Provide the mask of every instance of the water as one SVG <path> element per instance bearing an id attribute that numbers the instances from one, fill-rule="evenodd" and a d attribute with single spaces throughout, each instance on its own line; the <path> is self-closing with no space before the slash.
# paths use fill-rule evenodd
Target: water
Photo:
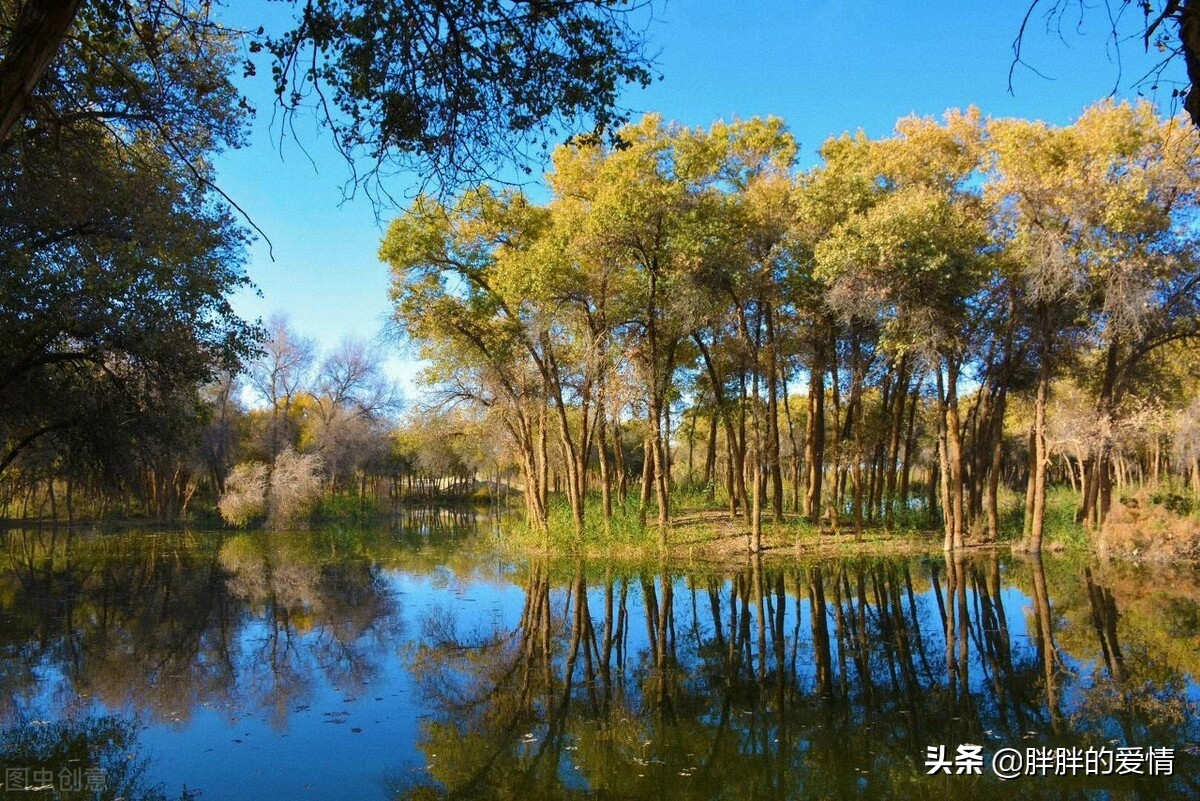
<path id="1" fill-rule="evenodd" d="M 1194 568 L 1169 570 L 980 554 L 962 559 L 769 560 L 728 566 L 634 565 L 501 559 L 480 546 L 483 517 L 417 513 L 370 532 L 64 534 L 47 530 L 8 532 L 0 566 L 0 701 L 4 798 L 401 799 L 722 798 L 1200 798 L 1200 577 Z M 1001 782 L 991 760 L 1005 748 L 1036 759 L 1032 774 Z M 951 772 L 928 775 L 941 756 Z"/>

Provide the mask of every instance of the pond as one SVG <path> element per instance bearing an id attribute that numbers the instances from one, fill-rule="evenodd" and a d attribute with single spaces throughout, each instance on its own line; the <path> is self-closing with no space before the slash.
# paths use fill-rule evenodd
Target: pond
<path id="1" fill-rule="evenodd" d="M 1160 569 L 981 553 L 960 558 L 755 559 L 733 565 L 628 565 L 501 558 L 484 547 L 498 522 L 471 514 L 426 509 L 369 531 L 68 533 L 49 530 L 7 532 L 0 567 L 0 716 L 4 798 L 402 799 L 1047 798 L 1197 798 L 1200 794 L 1200 578 L 1195 568 Z"/>

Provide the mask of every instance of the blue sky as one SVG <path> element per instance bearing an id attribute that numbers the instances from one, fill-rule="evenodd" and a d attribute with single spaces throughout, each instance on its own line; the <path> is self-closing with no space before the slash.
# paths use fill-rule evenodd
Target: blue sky
<path id="1" fill-rule="evenodd" d="M 1055 124 L 1067 124 L 1087 105 L 1116 91 L 1117 97 L 1152 96 L 1166 114 L 1172 112 L 1171 84 L 1137 83 L 1161 57 L 1145 53 L 1138 38 L 1122 42 L 1118 64 L 1103 3 L 1080 19 L 1076 4 L 1050 32 L 1040 10 L 1031 17 L 1022 57 L 1042 74 L 1017 66 L 1009 93 L 1012 46 L 1028 4 L 1023 0 L 898 3 L 873 0 L 794 0 L 790 2 L 674 1 L 658 4 L 648 30 L 663 79 L 649 88 L 627 90 L 623 103 L 638 114 L 653 111 L 692 127 L 717 120 L 772 114 L 784 118 L 801 144 L 801 165 L 813 165 L 817 148 L 828 137 L 862 128 L 869 136 L 887 135 L 898 118 L 914 113 L 939 116 L 945 109 L 977 105 L 987 116 L 1039 118 Z M 276 311 L 287 314 L 294 328 L 327 349 L 345 337 L 371 339 L 379 334 L 389 314 L 387 269 L 375 256 L 391 211 L 380 222 L 366 197 L 341 202 L 346 167 L 311 120 L 297 119 L 296 136 L 282 135 L 270 111 L 268 77 L 264 72 L 246 86 L 260 110 L 248 147 L 222 156 L 217 163 L 220 184 L 273 242 L 274 260 L 262 239 L 251 248 L 248 272 L 259 292 L 240 292 L 234 306 L 244 317 L 265 319 Z M 412 362 L 397 351 L 389 367 L 411 398 L 419 393 Z M 387 188 L 398 197 L 410 195 L 419 181 L 393 180 Z M 1122 28 L 1135 32 L 1141 13 L 1130 7 Z M 1165 77 L 1181 80 L 1182 63 L 1172 65 Z"/>

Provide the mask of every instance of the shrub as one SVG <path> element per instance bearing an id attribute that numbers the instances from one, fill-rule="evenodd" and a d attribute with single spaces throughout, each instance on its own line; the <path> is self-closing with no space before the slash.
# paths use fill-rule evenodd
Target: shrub
<path id="1" fill-rule="evenodd" d="M 259 462 L 246 462 L 237 464 L 226 479 L 226 491 L 218 500 L 218 510 L 223 520 L 230 525 L 243 527 L 253 520 L 264 515 L 266 507 L 267 477 L 267 465 Z"/>
<path id="2" fill-rule="evenodd" d="M 1181 516 L 1168 505 L 1157 504 L 1145 491 L 1114 505 L 1101 530 L 1099 541 L 1099 551 L 1106 556 L 1133 558 L 1150 561 L 1200 560 L 1200 522 L 1193 518 Z"/>
<path id="3" fill-rule="evenodd" d="M 307 521 L 320 495 L 322 478 L 322 460 L 317 454 L 299 454 L 289 448 L 276 457 L 267 496 L 268 526 L 275 529 L 292 528 Z"/>

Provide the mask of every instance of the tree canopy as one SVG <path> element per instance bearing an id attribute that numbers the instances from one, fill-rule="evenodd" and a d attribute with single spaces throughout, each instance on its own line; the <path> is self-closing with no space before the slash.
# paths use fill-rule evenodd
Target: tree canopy
<path id="1" fill-rule="evenodd" d="M 329 130 L 352 171 L 352 187 L 365 186 L 378 201 L 388 193 L 380 181 L 396 169 L 410 169 L 442 186 L 482 179 L 504 165 L 526 160 L 577 129 L 610 130 L 623 120 L 616 96 L 627 83 L 647 84 L 652 77 L 643 37 L 635 22 L 637 8 L 619 0 L 563 0 L 489 3 L 418 0 L 390 3 L 349 0 L 291 0 L 291 25 L 277 30 L 268 19 L 256 29 L 237 29 L 223 20 L 218 4 L 188 0 L 6 0 L 0 6 L 0 144 L 9 142 L 15 128 L 44 124 L 69 125 L 83 119 L 107 121 L 122 130 L 154 128 L 171 150 L 195 163 L 208 146 L 240 144 L 240 120 L 253 110 L 230 83 L 235 60 L 248 77 L 259 71 L 260 54 L 268 60 L 274 96 L 284 112 L 312 111 Z"/>
<path id="2" fill-rule="evenodd" d="M 815 522 L 826 517 L 836 531 L 846 515 L 859 535 L 866 523 L 909 510 L 909 471 L 923 463 L 924 505 L 944 526 L 946 549 L 961 548 L 974 531 L 995 538 L 999 528 L 998 487 L 1025 471 L 1029 522 L 1045 517 L 1051 385 L 1075 380 L 1089 397 L 1081 517 L 1098 526 L 1110 506 L 1121 421 L 1147 400 L 1148 358 L 1172 343 L 1200 336 L 1200 271 L 1194 257 L 1200 178 L 1194 131 L 1142 104 L 1102 102 L 1068 126 L 983 117 L 977 110 L 901 120 L 891 137 L 844 136 L 824 144 L 821 164 L 805 172 L 795 168 L 796 144 L 778 119 L 755 119 L 690 130 L 652 115 L 622 130 L 620 148 L 593 139 L 564 145 L 554 153 L 550 200 L 539 207 L 518 191 L 469 190 L 453 205 L 422 197 L 392 224 L 379 255 L 392 266 L 396 314 L 453 400 L 483 407 L 505 426 L 524 476 L 530 517 L 545 527 L 548 460 L 563 474 L 578 536 L 584 532 L 590 470 L 598 469 L 605 526 L 628 467 L 620 432 L 634 426 L 643 439 L 640 514 L 655 507 L 662 532 L 670 520 L 672 487 L 692 481 L 691 452 L 699 419 L 711 424 L 702 483 L 713 489 L 722 457 L 730 515 L 743 515 L 756 551 L 765 507 L 782 520 L 786 482 L 792 484 L 792 507 Z M 1011 398 L 1033 405 L 1029 451 L 1005 439 Z M 788 383 L 808 379 L 802 435 L 790 405 Z M 689 442 L 687 478 L 672 478 L 674 450 Z M 1041 524 L 1027 531 L 1031 548 L 1040 548 Z"/>

